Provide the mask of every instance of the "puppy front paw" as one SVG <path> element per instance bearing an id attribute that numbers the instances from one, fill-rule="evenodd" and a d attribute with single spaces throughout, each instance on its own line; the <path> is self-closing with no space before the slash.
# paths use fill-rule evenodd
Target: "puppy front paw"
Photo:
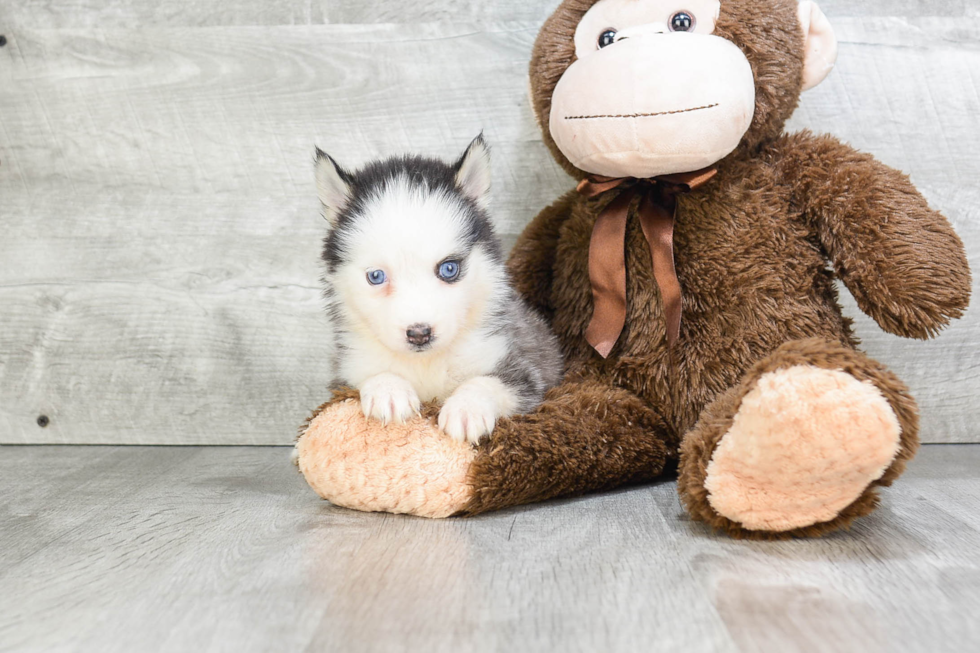
<path id="1" fill-rule="evenodd" d="M 467 441 L 476 445 L 483 437 L 489 435 L 493 430 L 498 416 L 496 404 L 493 399 L 471 388 L 462 387 L 445 402 L 439 414 L 438 427 L 455 440 L 460 441 Z"/>
<path id="2" fill-rule="evenodd" d="M 420 414 L 421 402 L 415 390 L 407 380 L 395 374 L 384 373 L 372 377 L 362 384 L 360 391 L 361 405 L 363 413 L 366 417 L 378 419 L 385 425 L 391 422 L 402 423 Z"/>

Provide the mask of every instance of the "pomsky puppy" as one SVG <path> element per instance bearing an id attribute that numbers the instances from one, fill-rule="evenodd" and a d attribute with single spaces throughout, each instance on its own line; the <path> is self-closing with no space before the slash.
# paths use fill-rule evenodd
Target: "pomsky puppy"
<path id="1" fill-rule="evenodd" d="M 561 381 L 562 360 L 557 341 L 544 320 L 525 304 L 508 283 L 501 246 L 486 213 L 491 180 L 489 150 L 481 134 L 454 165 L 418 156 L 397 157 L 374 162 L 354 173 L 347 171 L 321 150 L 316 150 L 316 178 L 319 199 L 330 228 L 323 248 L 327 307 L 335 341 L 337 383 L 359 389 L 364 414 L 387 423 L 404 421 L 419 413 L 422 401 L 443 401 L 437 424 L 450 437 L 475 443 L 492 432 L 498 418 L 533 411 L 541 402 L 546 390 Z"/>

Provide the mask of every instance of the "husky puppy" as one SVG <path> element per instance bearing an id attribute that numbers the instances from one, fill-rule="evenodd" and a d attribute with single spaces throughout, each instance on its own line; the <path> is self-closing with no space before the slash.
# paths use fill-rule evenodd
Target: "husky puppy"
<path id="1" fill-rule="evenodd" d="M 326 301 L 335 339 L 337 383 L 359 389 L 364 415 L 386 422 L 402 422 L 419 413 L 422 401 L 443 402 L 437 425 L 450 437 L 475 443 L 492 432 L 497 419 L 535 409 L 541 402 L 546 390 L 561 381 L 562 361 L 557 341 L 542 318 L 532 311 L 509 286 L 501 248 L 487 214 L 491 174 L 488 148 L 481 134 L 454 165 L 416 156 L 393 158 L 372 163 L 355 173 L 346 171 L 324 152 L 316 150 L 317 191 L 330 229 L 324 243 Z"/>

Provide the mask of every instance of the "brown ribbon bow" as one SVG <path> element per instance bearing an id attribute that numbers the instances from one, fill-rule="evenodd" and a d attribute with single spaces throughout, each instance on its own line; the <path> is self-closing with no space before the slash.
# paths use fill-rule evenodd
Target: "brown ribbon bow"
<path id="1" fill-rule="evenodd" d="M 638 216 L 652 255 L 654 276 L 660 289 L 667 327 L 668 344 L 673 347 L 679 336 L 682 311 L 682 292 L 674 267 L 673 234 L 678 195 L 697 189 L 715 176 L 717 169 L 709 168 L 695 172 L 646 179 L 589 176 L 578 185 L 578 192 L 589 199 L 619 188 L 624 188 L 598 216 L 591 238 L 589 257 L 589 271 L 594 303 L 592 320 L 586 332 L 586 339 L 603 358 L 607 358 L 624 329 L 626 317 L 626 284 L 625 239 L 629 209 L 635 197 L 640 196 Z"/>

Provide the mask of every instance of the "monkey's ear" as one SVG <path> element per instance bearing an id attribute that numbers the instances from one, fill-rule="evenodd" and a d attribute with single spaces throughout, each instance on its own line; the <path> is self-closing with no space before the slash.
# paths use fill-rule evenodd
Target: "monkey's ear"
<path id="1" fill-rule="evenodd" d="M 491 168 L 489 147 L 481 133 L 469 146 L 461 158 L 454 166 L 456 172 L 455 181 L 458 188 L 468 197 L 473 200 L 481 207 L 485 209 L 489 203 L 489 193 L 491 185 Z"/>
<path id="2" fill-rule="evenodd" d="M 832 70 L 836 62 L 838 51 L 838 42 L 830 23 L 816 3 L 811 0 L 804 0 L 799 3 L 798 14 L 805 40 L 804 53 L 803 91 L 809 90 L 822 82 Z"/>
<path id="3" fill-rule="evenodd" d="M 351 178 L 350 174 L 340 167 L 333 158 L 318 148 L 316 150 L 315 171 L 318 196 L 323 207 L 325 217 L 331 225 L 335 224 L 338 216 L 347 206 L 350 200 L 351 189 L 350 191 Z"/>

